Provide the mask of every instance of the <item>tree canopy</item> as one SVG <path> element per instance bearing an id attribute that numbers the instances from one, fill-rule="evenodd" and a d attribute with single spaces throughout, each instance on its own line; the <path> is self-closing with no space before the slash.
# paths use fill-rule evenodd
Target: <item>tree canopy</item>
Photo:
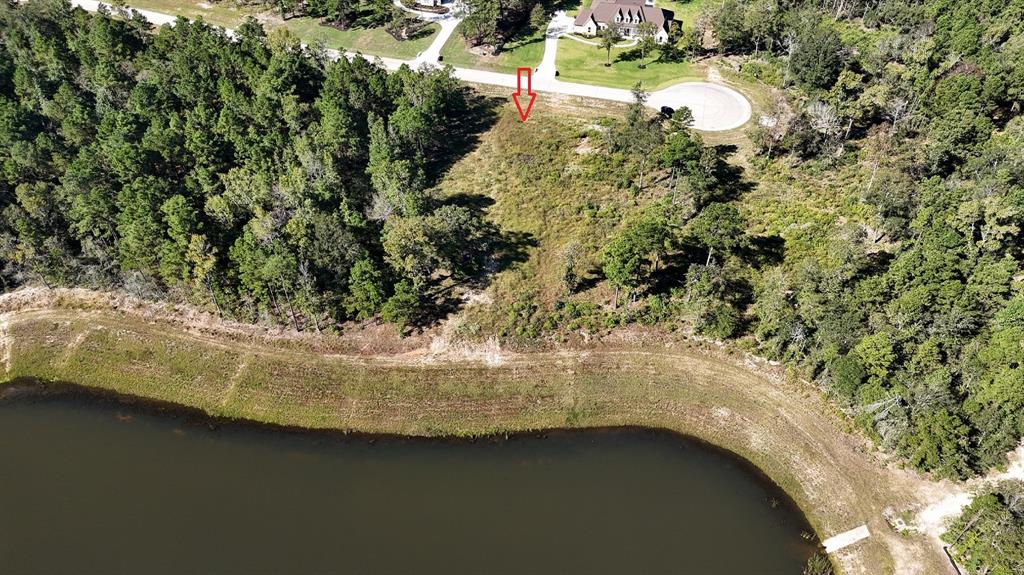
<path id="1" fill-rule="evenodd" d="M 479 264 L 453 238 L 478 237 L 483 229 L 475 213 L 436 201 L 426 193 L 431 162 L 445 155 L 468 113 L 464 90 L 446 70 L 388 72 L 361 58 L 329 61 L 317 47 L 306 48 L 286 32 L 267 34 L 253 19 L 246 22 L 229 38 L 220 28 L 182 19 L 152 35 L 148 24 L 134 15 L 89 14 L 61 0 L 33 0 L 21 5 L 0 4 L 0 231 L 2 278 L 6 286 L 25 281 L 121 288 L 142 294 L 182 298 L 245 319 L 265 318 L 305 329 L 377 315 L 400 284 L 399 298 L 407 308 L 412 288 L 420 299 L 444 277 L 466 277 Z"/>

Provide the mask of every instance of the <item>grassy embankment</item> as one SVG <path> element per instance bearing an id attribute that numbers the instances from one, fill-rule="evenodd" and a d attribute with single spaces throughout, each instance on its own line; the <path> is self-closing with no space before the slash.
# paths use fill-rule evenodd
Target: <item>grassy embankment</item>
<path id="1" fill-rule="evenodd" d="M 268 30 L 285 27 L 305 43 L 323 42 L 326 47 L 364 53 L 368 55 L 391 57 L 402 59 L 412 59 L 429 46 L 439 29 L 437 24 L 430 23 L 413 39 L 398 42 L 383 27 L 367 28 L 351 28 L 344 31 L 321 25 L 316 18 L 298 17 L 282 21 L 276 13 L 259 10 L 255 7 L 240 6 L 227 2 L 196 2 L 192 0 L 131 0 L 127 3 L 132 7 L 196 19 L 200 17 L 210 23 L 228 28 L 238 27 L 248 15 L 258 18 Z"/>

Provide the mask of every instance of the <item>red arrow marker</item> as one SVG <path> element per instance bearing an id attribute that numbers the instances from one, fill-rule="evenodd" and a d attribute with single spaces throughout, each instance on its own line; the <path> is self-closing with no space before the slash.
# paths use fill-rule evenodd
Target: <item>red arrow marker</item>
<path id="1" fill-rule="evenodd" d="M 532 69 L 528 67 L 517 68 L 517 88 L 512 97 L 517 108 L 522 121 L 526 121 L 530 113 L 536 97 L 536 93 L 532 89 Z M 526 87 L 525 96 L 523 93 L 523 81 L 524 75 L 526 80 Z M 525 102 L 525 109 L 523 104 L 520 100 L 521 96 L 525 101 L 527 96 L 529 100 Z"/>

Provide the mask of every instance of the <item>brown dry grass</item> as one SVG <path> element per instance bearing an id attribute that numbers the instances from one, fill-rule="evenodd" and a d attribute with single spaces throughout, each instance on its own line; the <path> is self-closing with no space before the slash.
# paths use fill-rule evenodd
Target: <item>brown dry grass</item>
<path id="1" fill-rule="evenodd" d="M 844 551 L 837 559 L 846 574 L 945 573 L 942 552 L 925 536 L 896 534 L 883 519 L 882 509 L 910 510 L 922 505 L 921 494 L 939 487 L 914 473 L 897 469 L 880 457 L 862 437 L 845 431 L 849 426 L 813 388 L 754 358 L 692 343 L 619 344 L 518 354 L 467 347 L 431 346 L 424 341 L 394 342 L 367 350 L 364 342 L 331 336 L 308 336 L 220 322 L 177 306 L 147 304 L 127 297 L 76 290 L 25 290 L 0 297 L 1 339 L 11 359 L 6 377 L 70 382 L 195 407 L 212 414 L 286 425 L 419 435 L 472 435 L 548 428 L 633 425 L 672 429 L 728 448 L 756 464 L 794 498 L 823 538 L 867 522 L 873 537 Z"/>

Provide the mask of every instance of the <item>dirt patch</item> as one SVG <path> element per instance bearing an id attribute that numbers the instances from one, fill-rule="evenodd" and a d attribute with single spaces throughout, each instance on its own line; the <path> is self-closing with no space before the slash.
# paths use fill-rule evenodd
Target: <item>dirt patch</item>
<path id="1" fill-rule="evenodd" d="M 7 313 L 0 315 L 0 362 L 3 366 L 5 374 L 10 371 L 10 367 L 12 348 L 12 341 L 9 335 L 9 323 Z"/>
<path id="2" fill-rule="evenodd" d="M 497 47 L 493 45 L 483 44 L 481 45 L 471 46 L 467 47 L 468 51 L 473 54 L 485 58 L 489 58 L 492 62 L 496 60 Z"/>
<path id="3" fill-rule="evenodd" d="M 1011 480 L 1024 481 L 1024 442 L 1016 450 L 1009 455 L 1009 464 L 1006 471 L 993 471 L 980 478 L 975 478 L 965 482 L 957 483 L 947 481 L 933 486 L 923 494 L 926 504 L 918 511 L 907 529 L 923 532 L 937 541 L 950 523 L 957 518 L 978 494 L 1003 482 Z"/>
<path id="4" fill-rule="evenodd" d="M 597 149 L 591 143 L 589 137 L 583 137 L 574 150 L 576 154 L 583 155 L 592 153 Z"/>
<path id="5" fill-rule="evenodd" d="M 31 287 L 0 295 L 0 314 L 57 308 L 84 311 L 95 310 L 114 311 L 147 321 L 156 321 L 181 328 L 187 333 L 227 339 L 240 342 L 271 344 L 287 341 L 291 344 L 300 344 L 323 353 L 362 355 L 400 354 L 428 345 L 435 333 L 428 331 L 403 338 L 393 326 L 376 322 L 365 322 L 347 326 L 344 337 L 327 333 L 299 332 L 284 326 L 265 326 L 222 319 L 213 313 L 182 304 L 146 300 L 116 292 L 102 292 L 73 288 L 51 288 Z"/>

